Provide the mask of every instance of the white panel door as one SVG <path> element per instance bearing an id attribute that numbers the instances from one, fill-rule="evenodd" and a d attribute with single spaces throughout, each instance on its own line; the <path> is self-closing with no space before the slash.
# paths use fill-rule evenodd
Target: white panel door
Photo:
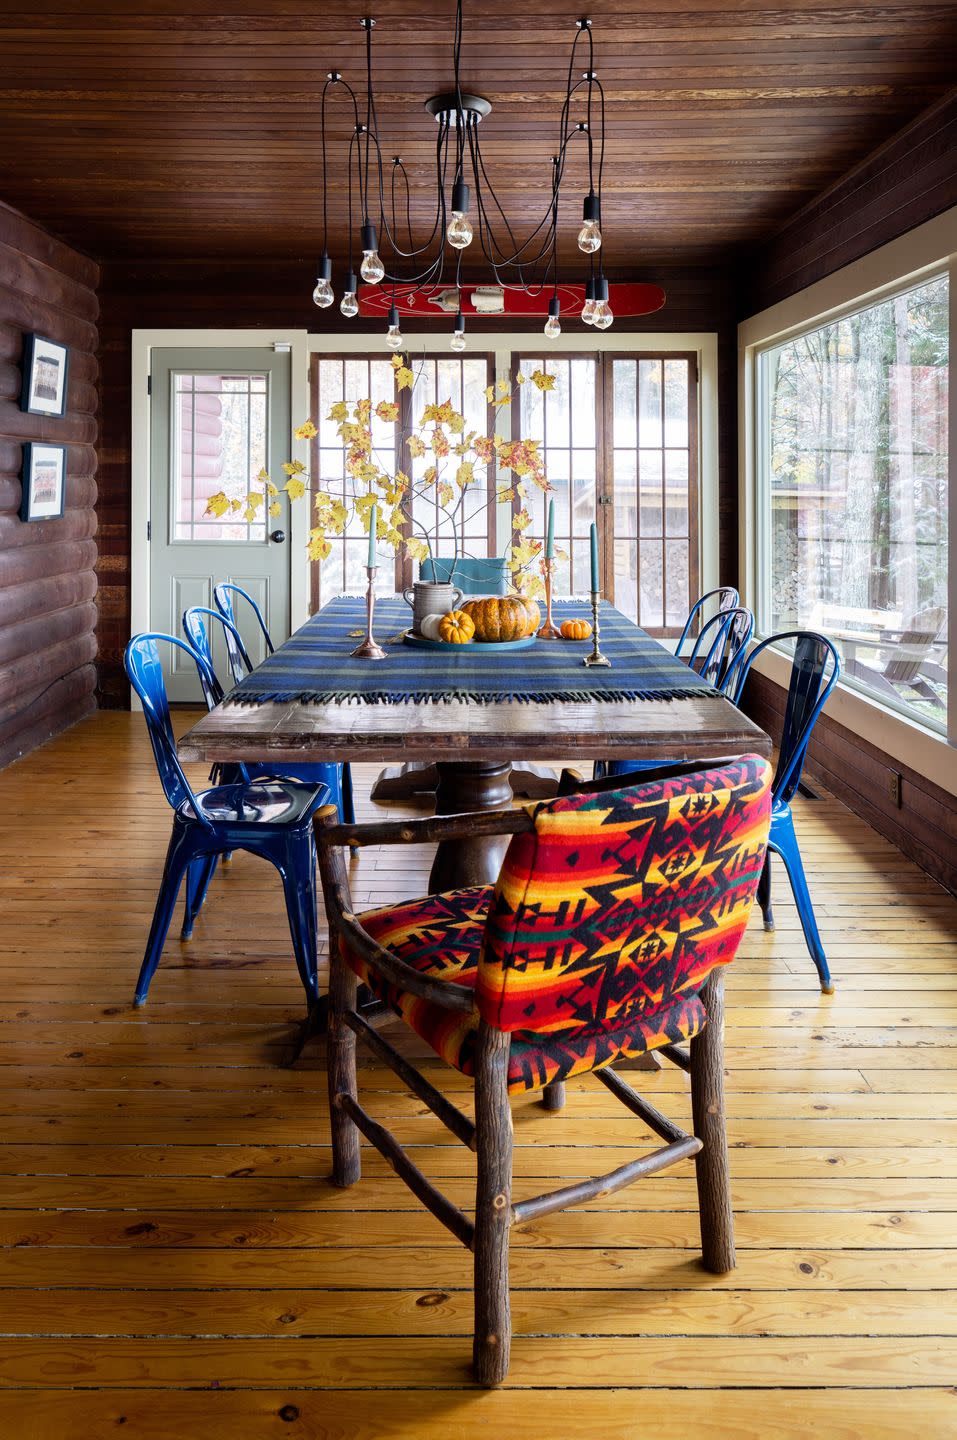
<path id="1" fill-rule="evenodd" d="M 264 490 L 257 477 L 266 468 L 276 484 L 284 480 L 280 467 L 290 454 L 290 355 L 267 349 L 154 349 L 151 364 L 151 565 L 150 628 L 182 637 L 181 616 L 188 605 L 213 606 L 213 586 L 229 579 L 246 590 L 258 601 L 275 645 L 288 637 L 290 625 L 288 515 L 285 499 L 280 517 L 268 515 L 268 495 L 250 523 L 238 512 L 216 519 L 204 514 L 210 496 L 222 490 L 229 498 L 244 498 L 250 489 Z M 167 681 L 171 701 L 196 701 L 202 698 L 194 667 L 177 650 Z M 254 664 L 265 658 L 262 637 L 240 600 L 236 616 Z M 222 645 L 217 635 L 213 654 L 218 674 L 228 689 L 229 677 Z"/>

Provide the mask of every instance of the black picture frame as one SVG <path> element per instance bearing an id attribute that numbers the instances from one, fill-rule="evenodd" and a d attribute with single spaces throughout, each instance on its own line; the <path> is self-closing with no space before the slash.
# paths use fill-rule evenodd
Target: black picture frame
<path id="1" fill-rule="evenodd" d="M 20 410 L 24 413 L 61 418 L 66 414 L 70 354 L 69 347 L 38 333 L 24 334 L 21 374 Z"/>
<path id="2" fill-rule="evenodd" d="M 66 446 L 44 442 L 27 442 L 22 446 L 20 519 L 25 522 L 33 522 L 63 517 L 64 510 L 67 455 Z"/>

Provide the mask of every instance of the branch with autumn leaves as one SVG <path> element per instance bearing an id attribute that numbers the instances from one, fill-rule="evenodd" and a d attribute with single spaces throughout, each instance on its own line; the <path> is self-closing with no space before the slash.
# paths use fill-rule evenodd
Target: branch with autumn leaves
<path id="1" fill-rule="evenodd" d="M 423 562 L 432 556 L 430 533 L 416 516 L 414 500 L 426 497 L 449 522 L 455 541 L 455 559 L 459 559 L 461 523 L 471 498 L 477 503 L 469 518 L 491 505 L 515 504 L 505 555 L 516 591 L 534 598 L 543 591 L 542 580 L 531 568 L 541 555 L 542 543 L 525 535 L 532 519 L 525 503 L 533 486 L 544 493 L 550 489 L 536 440 L 511 440 L 466 429 L 465 417 L 450 402 L 425 404 L 419 423 L 401 441 L 411 461 L 407 470 L 380 462 L 372 436 L 372 416 L 389 425 L 399 423 L 400 403 L 363 398 L 353 406 L 342 400 L 332 406 L 326 419 L 335 423 L 345 454 L 345 470 L 353 492 L 343 497 L 321 487 L 313 492 L 314 514 L 307 547 L 309 559 L 322 560 L 331 553 L 330 536 L 342 536 L 352 513 L 367 536 L 375 507 L 377 541 Z M 231 513 L 253 524 L 264 506 L 271 518 L 281 514 L 280 492 L 295 502 L 305 496 L 309 481 L 307 467 L 299 460 L 284 462 L 285 483 L 278 488 L 264 469 L 256 477 L 260 489 L 250 489 L 245 498 L 231 499 L 222 491 L 209 498 L 205 514 L 219 519 Z M 515 390 L 528 381 L 543 393 L 554 389 L 554 377 L 536 369 L 528 378 L 519 371 L 514 383 L 504 379 L 486 388 L 485 399 L 496 410 L 511 403 Z M 417 377 L 402 355 L 392 356 L 396 390 L 414 392 Z M 492 495 L 475 468 L 492 466 L 512 477 L 505 483 L 497 481 Z M 319 431 L 310 419 L 292 432 L 297 440 L 312 440 Z M 417 475 L 417 462 L 431 455 L 431 462 Z"/>

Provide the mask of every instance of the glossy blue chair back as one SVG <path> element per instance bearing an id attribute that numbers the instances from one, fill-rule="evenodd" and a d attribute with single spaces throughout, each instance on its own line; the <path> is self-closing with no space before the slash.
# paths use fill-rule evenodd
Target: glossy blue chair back
<path id="1" fill-rule="evenodd" d="M 735 677 L 743 657 L 745 648 L 753 632 L 753 614 L 747 607 L 738 606 L 731 609 L 722 610 L 703 625 L 696 639 L 687 664 L 724 694 L 735 689 Z"/>
<path id="2" fill-rule="evenodd" d="M 724 586 L 706 593 L 697 600 L 690 610 L 680 637 L 676 646 L 675 653 L 679 656 L 696 620 L 711 601 L 717 602 L 717 614 L 740 606 L 740 597 L 736 587 Z"/>
<path id="3" fill-rule="evenodd" d="M 144 714 L 158 772 L 168 802 L 174 810 L 188 802 L 196 819 L 207 828 L 212 828 L 197 803 L 178 758 L 172 727 L 168 698 L 157 641 L 182 650 L 202 673 L 205 666 L 203 659 L 191 646 L 175 637 L 159 632 L 148 632 L 133 637 L 127 645 L 124 655 L 124 666 L 131 684 L 142 702 Z"/>
<path id="4" fill-rule="evenodd" d="M 449 582 L 461 589 L 465 595 L 506 595 L 508 586 L 508 574 L 506 561 L 500 557 L 483 558 L 463 557 L 455 559 L 437 557 L 420 562 L 419 577 L 422 581 Z"/>
<path id="5" fill-rule="evenodd" d="M 775 800 L 789 803 L 799 784 L 808 745 L 815 723 L 840 673 L 840 658 L 835 645 L 827 638 L 815 632 L 793 631 L 771 636 L 756 646 L 739 667 L 734 696 L 735 704 L 740 702 L 749 671 L 756 658 L 767 648 L 792 639 L 795 644 L 777 767 L 772 786 Z"/>
<path id="6" fill-rule="evenodd" d="M 206 619 L 211 619 L 222 628 L 231 672 L 235 678 L 238 672 L 240 680 L 251 668 L 244 659 L 245 651 L 238 630 L 220 611 L 196 606 L 183 611 L 182 624 L 188 641 L 203 663 L 197 667 L 207 705 L 210 710 L 225 698 L 225 690 L 216 673 Z"/>
<path id="7" fill-rule="evenodd" d="M 260 608 L 251 595 L 239 586 L 229 582 L 221 582 L 214 587 L 213 595 L 214 605 L 219 612 L 236 630 L 241 658 L 244 668 L 238 674 L 233 666 L 234 680 L 238 683 L 244 673 L 248 673 L 254 668 L 245 645 L 239 633 L 233 603 L 233 596 L 239 596 L 251 607 L 262 634 L 267 654 L 274 654 L 274 646 Z M 232 668 L 232 652 L 230 652 L 230 662 Z"/>

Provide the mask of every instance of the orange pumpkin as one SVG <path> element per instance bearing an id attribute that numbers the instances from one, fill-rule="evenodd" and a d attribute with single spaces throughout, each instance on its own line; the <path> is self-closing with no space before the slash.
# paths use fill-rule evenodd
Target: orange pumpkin
<path id="1" fill-rule="evenodd" d="M 562 622 L 560 632 L 564 639 L 579 641 L 587 639 L 592 635 L 592 627 L 589 622 L 579 619 L 570 619 Z"/>
<path id="2" fill-rule="evenodd" d="M 523 596 L 518 597 L 524 606 L 528 615 L 528 629 L 526 633 L 530 635 L 536 632 L 539 628 L 542 622 L 541 612 L 538 604 L 535 599 Z"/>
<path id="3" fill-rule="evenodd" d="M 462 605 L 461 609 L 472 620 L 476 639 L 483 642 L 498 643 L 522 638 L 528 633 L 529 617 L 524 603 L 517 596 L 503 596 L 469 600 Z"/>
<path id="4" fill-rule="evenodd" d="M 472 640 L 475 634 L 475 626 L 470 616 L 461 610 L 453 610 L 441 618 L 437 627 L 439 639 L 452 644 L 465 644 Z"/>

